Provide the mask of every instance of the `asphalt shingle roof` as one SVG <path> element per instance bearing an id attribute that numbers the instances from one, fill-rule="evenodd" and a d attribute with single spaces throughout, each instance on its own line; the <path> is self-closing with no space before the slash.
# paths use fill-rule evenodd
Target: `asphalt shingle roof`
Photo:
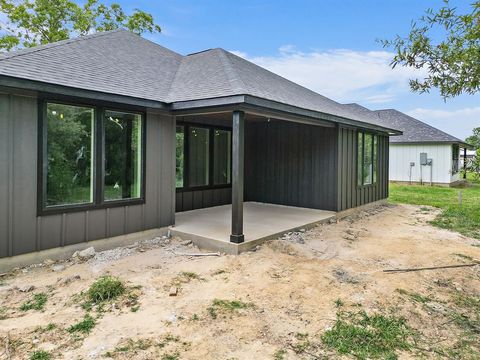
<path id="1" fill-rule="evenodd" d="M 115 30 L 72 39 L 11 53 L 4 54 L 0 59 L 0 75 L 4 75 L 54 84 L 151 100 L 164 101 L 167 97 L 175 74 L 182 59 L 181 55 L 140 37 L 130 32 L 122 30 Z"/>
<path id="2" fill-rule="evenodd" d="M 439 143 L 443 142 L 450 143 L 459 143 L 463 144 L 465 142 L 436 128 L 395 109 L 388 109 L 372 111 L 358 104 L 346 104 L 352 111 L 359 113 L 370 114 L 372 121 L 378 125 L 396 129 L 402 131 L 403 135 L 391 137 L 389 142 L 393 143 Z"/>
<path id="3" fill-rule="evenodd" d="M 244 59 L 222 49 L 213 49 L 189 55 L 183 56 L 125 30 L 116 30 L 91 35 L 0 55 L 0 75 L 101 92 L 169 103 L 191 100 L 199 100 L 238 95 L 249 95 L 301 108 L 378 126 L 368 114 L 353 111 L 349 108 L 273 73 Z"/>

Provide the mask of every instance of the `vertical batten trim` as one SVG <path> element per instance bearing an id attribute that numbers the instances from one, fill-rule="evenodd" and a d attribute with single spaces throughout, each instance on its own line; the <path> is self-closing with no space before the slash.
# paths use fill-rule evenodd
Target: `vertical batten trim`
<path id="1" fill-rule="evenodd" d="M 66 240 L 66 215 L 64 212 L 61 216 L 61 242 L 60 246 L 65 246 Z"/>
<path id="2" fill-rule="evenodd" d="M 87 242 L 89 239 L 89 214 L 90 214 L 88 210 L 84 212 L 85 218 L 84 225 L 85 223 L 84 230 L 84 242 Z"/>
<path id="3" fill-rule="evenodd" d="M 8 120 L 7 118 L 9 136 L 8 137 L 8 143 L 7 148 L 9 152 L 9 163 L 7 167 L 8 177 L 8 187 L 7 185 L 8 197 L 8 228 L 7 232 L 8 236 L 8 247 L 7 251 L 9 256 L 13 256 L 13 244 L 14 230 L 13 226 L 14 218 L 13 220 L 14 200 L 14 159 L 14 145 L 13 141 L 14 137 L 14 128 L 12 115 L 13 97 L 12 95 L 8 95 Z"/>

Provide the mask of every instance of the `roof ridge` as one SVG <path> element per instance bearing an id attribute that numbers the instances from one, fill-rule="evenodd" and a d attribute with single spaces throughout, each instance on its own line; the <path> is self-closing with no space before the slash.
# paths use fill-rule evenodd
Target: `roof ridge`
<path id="1" fill-rule="evenodd" d="M 220 54 L 220 60 L 225 67 L 229 67 L 228 68 L 229 71 L 225 71 L 226 74 L 230 84 L 235 87 L 235 83 L 239 83 L 238 89 L 239 87 L 240 92 L 246 92 L 247 88 L 246 89 L 246 85 L 239 75 L 237 71 L 233 65 L 232 64 L 230 59 L 229 59 L 227 54 L 231 54 L 231 53 L 221 48 L 217 48 L 213 50 L 216 51 Z M 235 77 L 234 77 L 230 74 L 235 74 Z"/>
<path id="2" fill-rule="evenodd" d="M 0 54 L 0 61 L 1 61 L 37 52 L 44 50 L 66 45 L 69 44 L 80 41 L 103 36 L 118 32 L 124 31 L 128 32 L 128 30 L 122 29 L 115 29 L 110 31 L 98 32 L 82 36 L 79 36 L 50 43 L 39 45 L 29 48 L 25 48 L 17 50 L 11 53 L 6 53 Z"/>

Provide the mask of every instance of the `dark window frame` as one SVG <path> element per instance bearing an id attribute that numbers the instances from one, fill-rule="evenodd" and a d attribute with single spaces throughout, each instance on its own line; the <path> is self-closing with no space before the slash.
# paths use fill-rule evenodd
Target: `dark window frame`
<path id="1" fill-rule="evenodd" d="M 232 188 L 232 168 L 230 168 L 230 183 L 213 185 L 214 163 L 214 130 L 222 130 L 229 131 L 233 135 L 232 128 L 227 126 L 221 126 L 191 122 L 177 121 L 176 127 L 183 127 L 184 133 L 184 137 L 183 150 L 184 154 L 183 175 L 183 187 L 176 187 L 176 192 L 182 192 L 202 190 Z M 189 136 L 188 136 L 190 127 L 209 129 L 209 181 L 209 185 L 195 186 L 189 186 L 189 163 L 190 159 L 187 155 L 189 150 Z M 231 143 L 230 152 L 230 161 L 232 161 L 232 145 Z"/>
<path id="2" fill-rule="evenodd" d="M 146 182 L 146 109 L 127 105 L 97 101 L 90 101 L 83 99 L 48 94 L 39 96 L 38 101 L 38 143 L 37 172 L 37 216 L 42 216 L 110 208 L 145 204 Z M 48 167 L 47 148 L 47 103 L 94 108 L 93 145 L 92 151 L 93 163 L 93 202 L 78 204 L 73 204 L 46 206 L 45 202 L 47 190 L 47 171 Z M 142 145 L 141 184 L 140 197 L 116 200 L 104 200 L 105 148 L 104 115 L 106 110 L 125 112 L 141 115 L 141 139 Z"/>
<path id="3" fill-rule="evenodd" d="M 358 188 L 365 188 L 377 186 L 379 179 L 378 180 L 379 158 L 379 134 L 362 130 L 357 130 L 356 135 L 355 146 L 356 159 L 355 157 L 356 165 L 356 176 L 355 180 Z M 372 145 L 371 154 L 372 162 L 371 183 L 365 184 L 363 183 L 364 179 L 364 173 L 365 165 L 364 167 L 365 153 L 365 141 L 366 135 L 372 136 Z M 359 167 L 359 156 L 358 145 L 359 134 L 362 134 L 362 166 Z M 359 175 L 359 171 L 361 171 L 362 184 L 358 184 Z M 375 167 L 376 169 L 376 177 L 375 174 Z"/>
<path id="4" fill-rule="evenodd" d="M 452 167 L 451 174 L 454 175 L 458 174 L 460 171 L 460 145 L 458 144 L 452 144 Z"/>

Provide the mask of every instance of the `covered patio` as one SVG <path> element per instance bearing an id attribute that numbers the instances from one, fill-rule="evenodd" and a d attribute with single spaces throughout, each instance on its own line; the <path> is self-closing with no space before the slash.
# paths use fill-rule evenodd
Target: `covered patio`
<path id="1" fill-rule="evenodd" d="M 336 197 L 333 190 L 336 182 L 335 149 L 337 130 L 332 123 L 324 121 L 264 111 L 220 111 L 203 110 L 198 113 L 187 112 L 176 117 L 177 131 L 177 177 L 175 225 L 170 228 L 173 234 L 193 241 L 200 247 L 223 251 L 234 254 L 250 249 L 265 240 L 275 238 L 287 232 L 310 227 L 335 217 Z"/>
<path id="2" fill-rule="evenodd" d="M 328 221 L 336 216 L 335 212 L 329 211 L 272 204 L 253 202 L 244 202 L 243 207 L 243 230 L 244 240 L 241 244 L 230 243 L 232 205 L 225 205 L 206 208 L 177 213 L 175 226 L 170 228 L 173 234 L 192 241 L 200 248 L 215 249 L 231 254 L 236 254 L 250 249 L 263 241 L 276 238 L 288 232 L 311 228 L 316 225 Z"/>

